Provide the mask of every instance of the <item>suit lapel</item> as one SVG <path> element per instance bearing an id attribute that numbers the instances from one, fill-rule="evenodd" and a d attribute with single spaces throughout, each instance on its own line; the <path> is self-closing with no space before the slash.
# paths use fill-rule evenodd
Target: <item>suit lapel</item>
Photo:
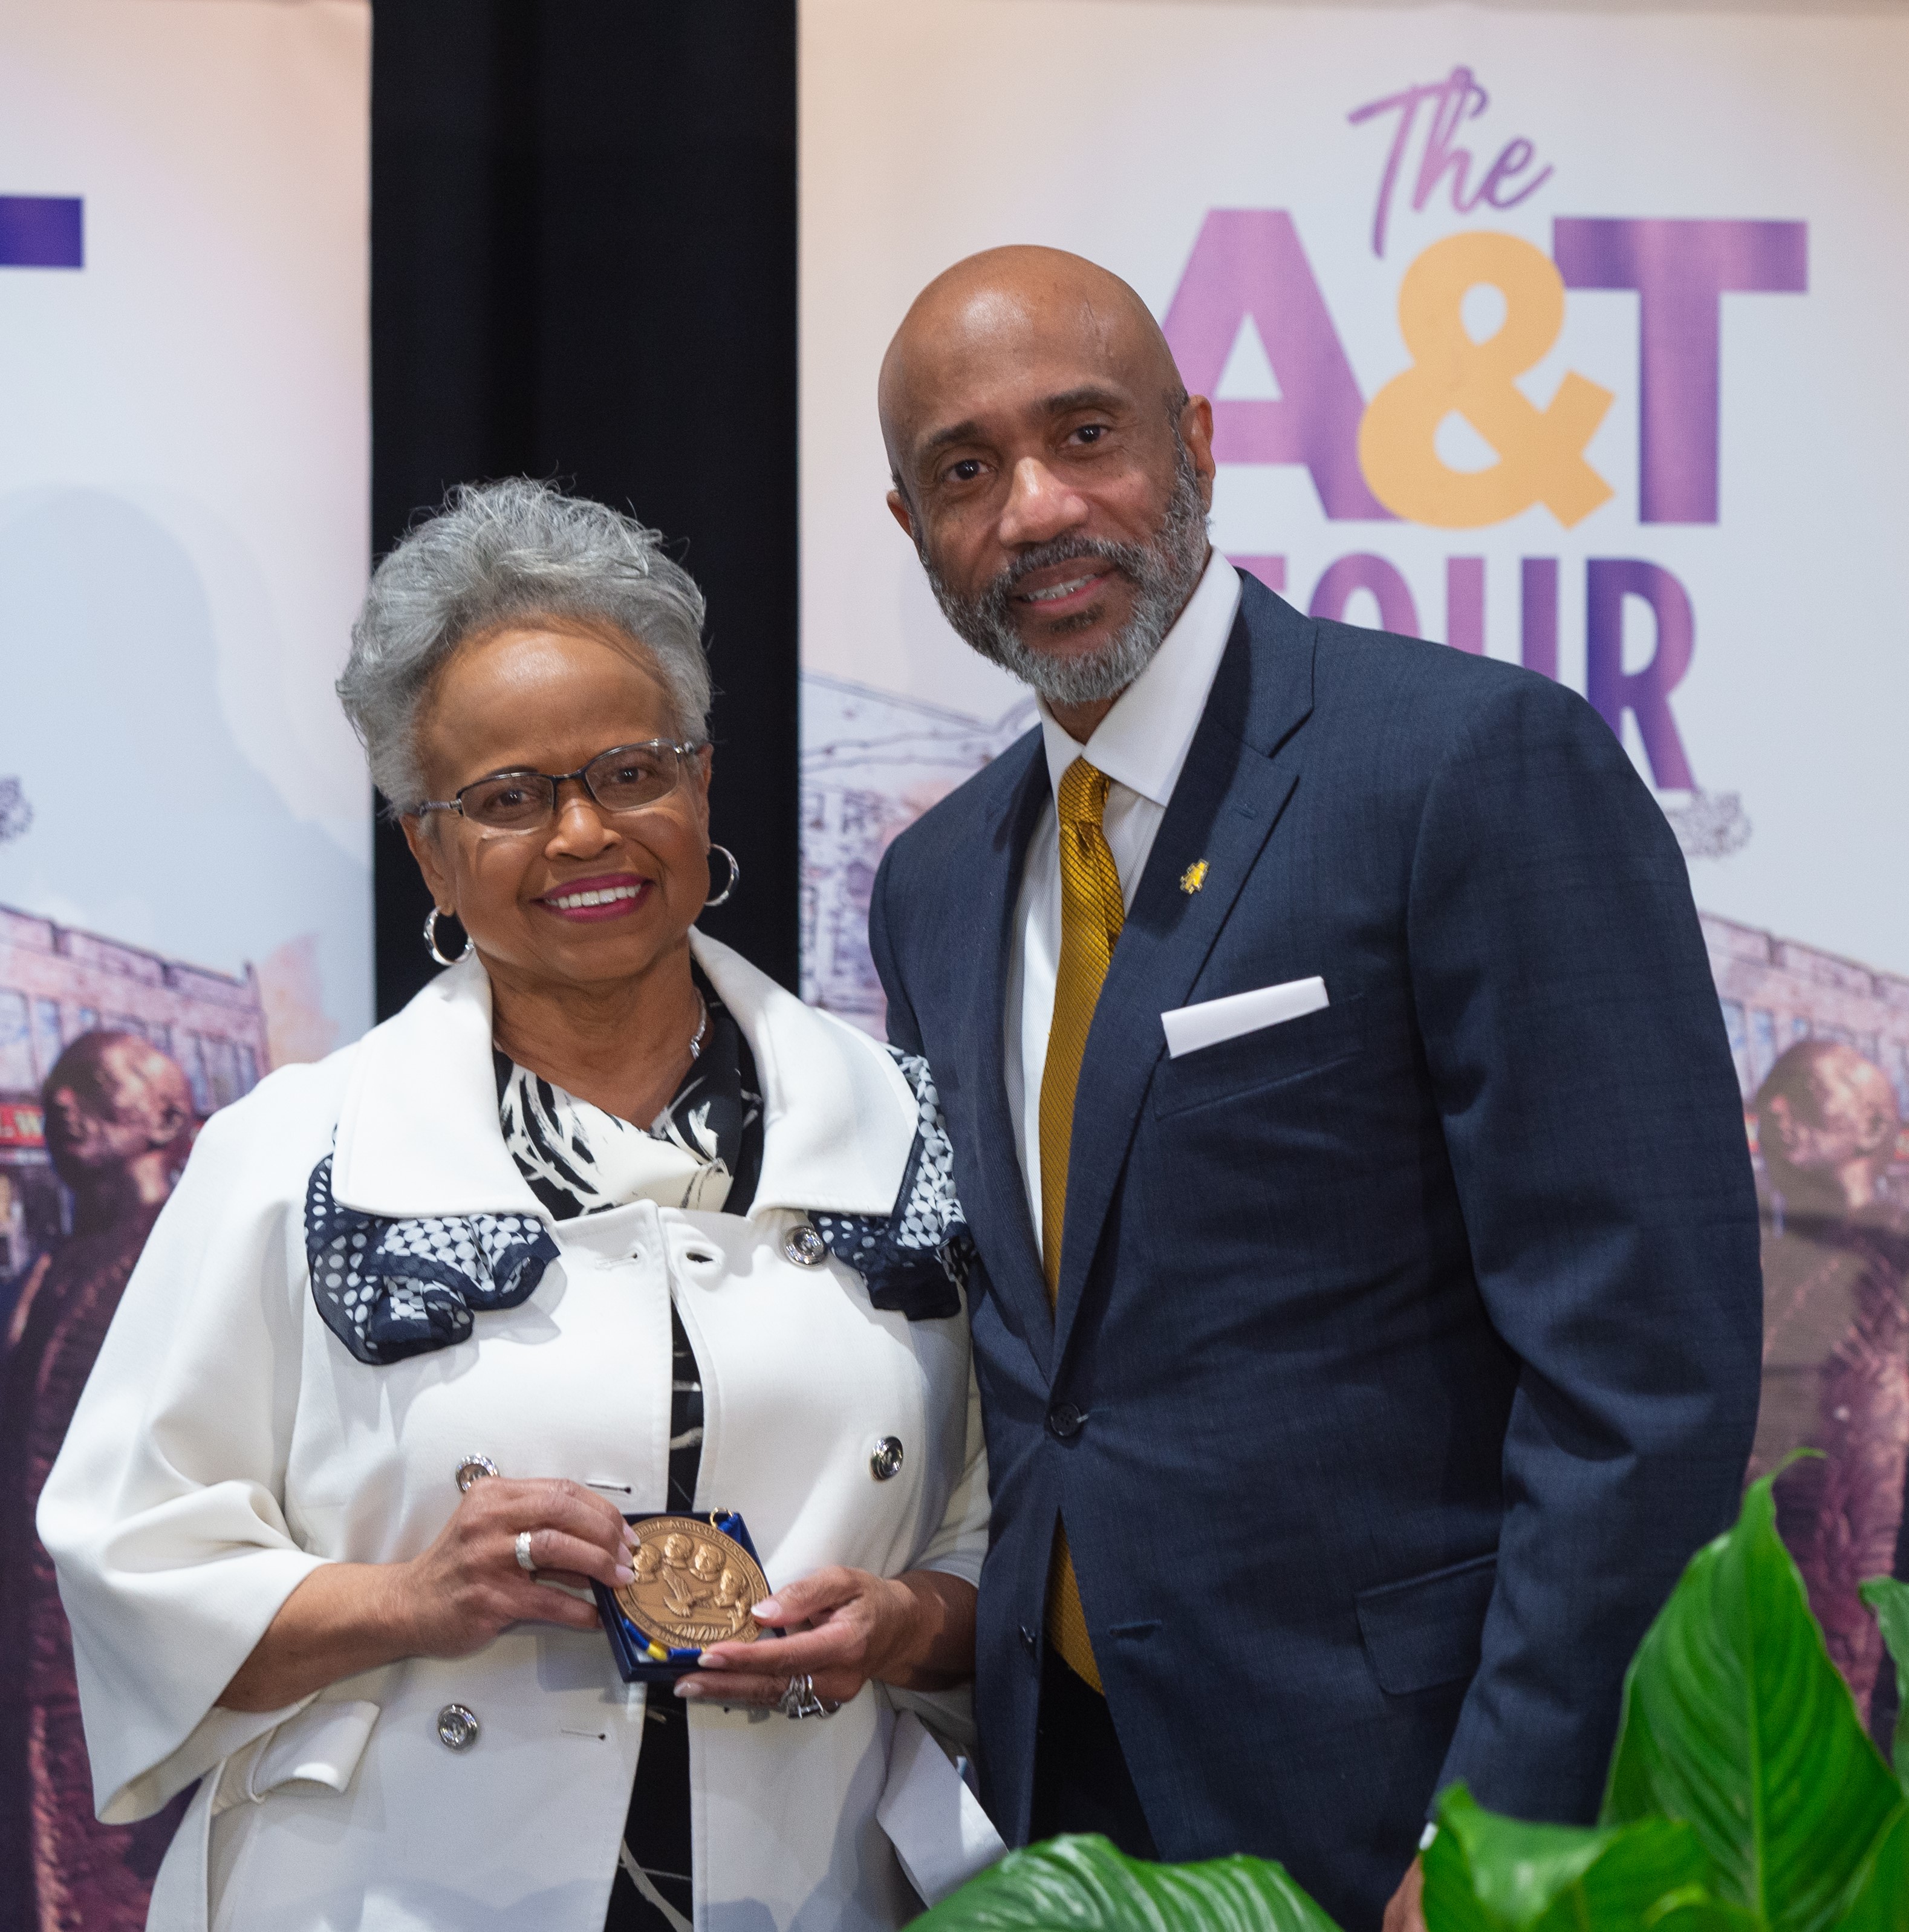
<path id="1" fill-rule="evenodd" d="M 965 1146 L 971 1163 L 962 1198 L 971 1186 L 975 1198 L 968 1216 L 1002 1312 L 1045 1372 L 1052 1340 L 1052 1319 L 1005 1089 L 1006 992 L 1015 919 L 1028 843 L 1050 792 L 1041 738 L 1037 730 L 1001 757 L 1002 766 L 1019 758 L 1020 772 L 1008 771 L 986 826 L 980 892 L 972 913 L 980 942 L 974 952 L 977 982 L 960 1004 L 966 1017 L 959 1054 L 966 1131 L 953 1135 L 957 1149 Z"/>
<path id="2" fill-rule="evenodd" d="M 1058 1366 L 1154 1067 L 1166 1047 L 1159 1015 L 1182 1004 L 1301 776 L 1304 722 L 1312 708 L 1313 637 L 1311 625 L 1249 578 L 1220 669 L 1111 963 L 1088 1035 L 1075 1104 L 1054 1361 Z M 1197 891 L 1182 890 L 1186 869 L 1204 860 L 1207 868 Z"/>

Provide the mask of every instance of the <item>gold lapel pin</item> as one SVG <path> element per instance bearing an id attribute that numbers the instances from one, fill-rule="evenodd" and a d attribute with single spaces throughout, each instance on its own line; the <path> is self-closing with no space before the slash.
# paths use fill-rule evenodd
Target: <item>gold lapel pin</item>
<path id="1" fill-rule="evenodd" d="M 1181 875 L 1179 882 L 1181 890 L 1189 896 L 1202 890 L 1208 869 L 1208 862 L 1202 859 L 1190 865 Z"/>

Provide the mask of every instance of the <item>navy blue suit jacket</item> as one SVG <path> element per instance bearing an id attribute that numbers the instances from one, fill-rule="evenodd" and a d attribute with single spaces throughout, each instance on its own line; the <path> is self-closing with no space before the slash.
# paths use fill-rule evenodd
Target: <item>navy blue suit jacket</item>
<path id="1" fill-rule="evenodd" d="M 1606 724 L 1575 694 L 1535 674 L 1448 648 L 1304 618 L 1247 577 L 1238 618 L 1096 1007 L 1076 1096 L 1058 1312 L 1051 1316 L 1004 1096 L 1003 989 L 1024 853 L 1049 785 L 1039 732 L 1031 733 L 897 840 L 875 882 L 871 936 L 896 1042 L 927 1056 L 939 1082 L 981 1268 L 971 1310 L 995 1510 L 979 1604 L 977 1699 L 984 1796 L 1011 1840 L 1027 1834 L 1048 1558 L 1061 1513 L 1112 1712 L 1161 1856 L 1182 1861 L 1243 1850 L 1278 1858 L 1349 1927 L 1373 1926 L 1412 1856 L 1434 1790 L 1462 1778 L 1484 1804 L 1531 1818 L 1587 1821 L 1598 1807 L 1627 1660 L 1691 1553 L 1732 1519 L 1757 1408 L 1761 1310 L 1756 1208 L 1737 1091 L 1682 858 L 1665 820 Z M 1319 974 L 1326 1009 L 1174 1060 L 1164 1053 L 1163 1010 Z"/>

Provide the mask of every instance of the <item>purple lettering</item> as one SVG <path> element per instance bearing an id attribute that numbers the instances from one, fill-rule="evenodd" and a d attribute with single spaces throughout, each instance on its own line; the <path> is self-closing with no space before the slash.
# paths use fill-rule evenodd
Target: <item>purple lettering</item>
<path id="1" fill-rule="evenodd" d="M 1453 146 L 1453 138 L 1463 119 L 1477 117 L 1489 104 L 1489 94 L 1477 84 L 1469 68 L 1456 66 L 1445 83 L 1430 121 L 1412 205 L 1415 211 L 1421 211 L 1439 182 L 1448 171 L 1453 175 L 1451 199 L 1454 211 L 1468 213 L 1476 202 L 1465 198 L 1466 178 L 1472 158 L 1468 150 Z"/>
<path id="2" fill-rule="evenodd" d="M 1455 212 L 1468 214 L 1482 201 L 1496 208 L 1510 208 L 1526 199 L 1552 176 L 1550 166 L 1506 199 L 1499 200 L 1498 190 L 1529 165 L 1535 154 L 1530 141 L 1515 137 L 1497 155 L 1475 191 L 1467 196 L 1467 178 L 1474 157 L 1454 139 L 1463 122 L 1484 112 L 1490 98 L 1469 68 L 1460 64 L 1442 82 L 1413 86 L 1352 110 L 1347 118 L 1355 126 L 1383 114 L 1396 113 L 1398 118 L 1381 178 L 1372 230 L 1373 253 L 1382 258 L 1398 176 L 1424 105 L 1431 105 L 1411 203 L 1414 212 L 1422 210 L 1444 178 L 1451 176 L 1451 202 Z"/>
<path id="3" fill-rule="evenodd" d="M 1524 666 L 1556 681 L 1558 675 L 1559 575 L 1557 560 L 1552 558 L 1526 558 L 1521 560 L 1520 658 Z"/>
<path id="4" fill-rule="evenodd" d="M 1670 572 L 1637 559 L 1592 559 L 1586 566 L 1586 697 L 1621 740 L 1624 712 L 1635 716 L 1655 786 L 1661 790 L 1693 790 L 1694 779 L 1669 706 L 1669 695 L 1688 670 L 1694 648 L 1694 616 L 1687 592 Z M 1623 600 L 1633 596 L 1649 604 L 1654 615 L 1657 636 L 1651 660 L 1641 670 L 1628 674 L 1623 669 Z"/>
<path id="5" fill-rule="evenodd" d="M 1496 158 L 1479 188 L 1475 202 L 1482 200 L 1496 209 L 1504 210 L 1515 207 L 1529 198 L 1551 177 L 1554 169 L 1548 164 L 1535 176 L 1505 199 L 1500 199 L 1496 189 L 1525 169 L 1535 157 L 1535 148 L 1529 141 L 1520 136 L 1510 142 Z"/>
<path id="6" fill-rule="evenodd" d="M 1358 457 L 1358 434 L 1364 403 L 1289 214 L 1283 211 L 1214 209 L 1208 212 L 1162 325 L 1183 379 L 1195 393 L 1211 394 L 1245 318 L 1252 316 L 1281 392 L 1280 400 L 1214 400 L 1214 455 L 1219 462 L 1304 465 L 1328 519 L 1391 520 L 1366 484 Z"/>
<path id="7" fill-rule="evenodd" d="M 1236 569 L 1251 574 L 1268 588 L 1277 592 L 1285 590 L 1286 581 L 1286 558 L 1283 556 L 1229 554 L 1227 560 Z"/>
<path id="8" fill-rule="evenodd" d="M 1715 524 L 1718 520 L 1720 298 L 1725 292 L 1802 292 L 1807 290 L 1807 224 L 1793 221 L 1560 218 L 1554 222 L 1553 254 L 1568 288 L 1635 290 L 1640 297 L 1640 520 L 1646 523 Z"/>
<path id="9" fill-rule="evenodd" d="M 1391 562 L 1373 554 L 1358 554 L 1341 557 L 1331 564 L 1319 580 L 1309 606 L 1309 615 L 1341 622 L 1352 596 L 1360 590 L 1370 592 L 1378 603 L 1381 628 L 1413 638 L 1419 634 L 1415 604 L 1404 578 Z"/>
<path id="10" fill-rule="evenodd" d="M 1448 616 L 1446 641 L 1451 646 L 1472 654 L 1481 655 L 1484 653 L 1484 612 L 1485 561 L 1482 557 L 1451 557 L 1447 560 L 1446 576 Z"/>
<path id="11" fill-rule="evenodd" d="M 1400 163 L 1421 104 L 1428 99 L 1442 100 L 1448 83 L 1413 86 L 1384 99 L 1370 102 L 1351 112 L 1347 118 L 1355 126 L 1382 113 L 1397 111 L 1400 118 L 1382 172 L 1376 207 L 1372 237 L 1373 254 L 1382 258 L 1392 196 Z"/>

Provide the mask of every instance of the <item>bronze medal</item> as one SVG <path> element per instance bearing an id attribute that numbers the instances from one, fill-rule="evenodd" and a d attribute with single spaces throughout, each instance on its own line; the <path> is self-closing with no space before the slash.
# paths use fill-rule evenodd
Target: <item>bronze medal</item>
<path id="1" fill-rule="evenodd" d="M 642 1519 L 632 1526 L 640 1540 L 631 1558 L 635 1576 L 613 1593 L 619 1606 L 647 1636 L 674 1648 L 697 1648 L 728 1641 L 754 1641 L 761 1632 L 749 1609 L 771 1594 L 764 1572 L 740 1544 L 701 1517 L 666 1514 Z"/>

